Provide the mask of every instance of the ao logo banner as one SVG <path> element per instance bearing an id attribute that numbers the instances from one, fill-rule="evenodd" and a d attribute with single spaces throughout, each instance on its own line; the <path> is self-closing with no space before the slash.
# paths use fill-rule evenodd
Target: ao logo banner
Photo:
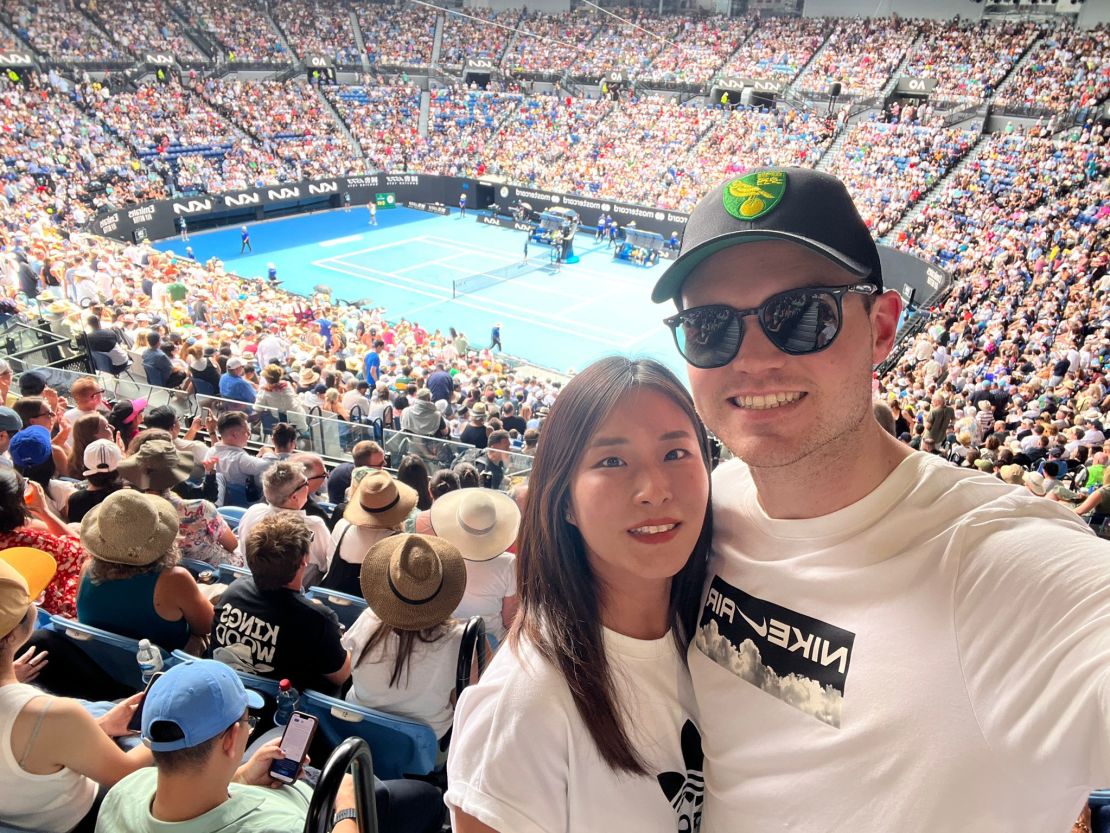
<path id="1" fill-rule="evenodd" d="M 9 68 L 28 68 L 34 66 L 33 56 L 28 53 L 10 51 L 8 52 L 0 52 L 0 67 Z"/>
<path id="2" fill-rule="evenodd" d="M 903 94 L 928 95 L 934 90 L 937 85 L 936 79 L 928 78 L 919 78 L 907 76 L 900 76 L 896 92 Z"/>

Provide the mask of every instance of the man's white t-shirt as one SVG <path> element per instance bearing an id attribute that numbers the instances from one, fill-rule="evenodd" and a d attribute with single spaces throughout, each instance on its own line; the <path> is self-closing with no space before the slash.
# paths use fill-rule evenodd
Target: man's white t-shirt
<path id="1" fill-rule="evenodd" d="M 576 708 L 563 676 L 526 642 L 502 646 L 480 681 L 465 690 L 458 702 L 448 762 L 449 789 L 444 799 L 453 813 L 459 809 L 502 833 L 680 833 L 698 833 L 703 793 L 701 739 L 687 671 L 670 633 L 658 640 L 638 640 L 604 630 L 604 642 L 617 697 L 625 715 L 624 725 L 634 748 L 641 754 L 650 774 L 641 776 L 615 772 L 603 761 Z"/>
<path id="2" fill-rule="evenodd" d="M 1090 789 L 1110 785 L 1110 546 L 1090 533 L 1073 512 L 992 477 L 964 471 L 930 455 L 915 452 L 867 497 L 833 514 L 809 520 L 771 520 L 759 507 L 748 468 L 738 460 L 724 464 L 714 474 L 714 543 L 706 598 L 688 657 L 705 734 L 706 798 L 703 830 L 710 833 L 760 833 L 781 829 L 801 833 L 934 833 L 944 831 L 1031 833 L 1069 829 Z"/>
<path id="3" fill-rule="evenodd" d="M 241 558 L 246 560 L 246 546 L 253 526 L 266 517 L 281 513 L 289 513 L 300 517 L 313 533 L 313 538 L 309 546 L 309 564 L 317 566 L 322 576 L 327 571 L 331 548 L 329 537 L 330 533 L 323 519 L 315 515 L 308 515 L 302 510 L 285 509 L 266 503 L 256 503 L 246 509 L 237 526 L 236 533 L 238 539 L 237 550 Z"/>
<path id="4" fill-rule="evenodd" d="M 452 615 L 456 619 L 467 620 L 476 615 L 482 616 L 488 633 L 500 641 L 505 637 L 506 629 L 502 617 L 502 607 L 504 599 L 516 595 L 516 575 L 515 554 L 506 552 L 486 561 L 466 561 L 467 583 L 463 599 Z"/>

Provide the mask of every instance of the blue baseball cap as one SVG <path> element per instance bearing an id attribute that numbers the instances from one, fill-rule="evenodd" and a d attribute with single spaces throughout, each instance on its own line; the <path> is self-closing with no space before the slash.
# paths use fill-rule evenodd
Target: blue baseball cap
<path id="1" fill-rule="evenodd" d="M 9 448 L 9 454 L 14 465 L 18 468 L 23 468 L 40 465 L 48 460 L 52 455 L 50 433 L 44 426 L 33 425 L 18 431 L 11 437 Z"/>
<path id="2" fill-rule="evenodd" d="M 257 692 L 246 690 L 240 679 L 230 667 L 216 660 L 196 660 L 174 666 L 164 673 L 147 692 L 142 709 L 141 736 L 145 744 L 154 751 L 166 752 L 194 747 L 224 732 L 242 717 L 245 710 L 262 708 L 264 701 Z M 177 740 L 151 741 L 150 730 L 154 723 L 168 723 L 178 727 L 182 736 Z"/>

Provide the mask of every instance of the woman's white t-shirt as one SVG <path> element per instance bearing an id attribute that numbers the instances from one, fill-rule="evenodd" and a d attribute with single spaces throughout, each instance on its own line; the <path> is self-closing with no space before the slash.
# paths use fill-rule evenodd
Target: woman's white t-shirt
<path id="1" fill-rule="evenodd" d="M 435 730 L 437 737 L 443 737 L 451 726 L 453 713 L 451 698 L 455 685 L 458 658 L 464 627 L 463 623 L 452 623 L 440 639 L 430 644 L 416 639 L 409 662 L 395 687 L 389 685 L 399 642 L 397 635 L 389 637 L 384 649 L 378 647 L 358 664 L 359 656 L 381 623 L 372 610 L 366 609 L 342 638 L 340 644 L 351 653 L 352 669 L 352 686 L 346 696 L 347 701 L 395 715 L 427 723 Z"/>
<path id="2" fill-rule="evenodd" d="M 493 635 L 500 642 L 507 631 L 502 619 L 502 606 L 504 598 L 516 595 L 516 575 L 515 554 L 506 552 L 486 561 L 466 561 L 467 584 L 463 598 L 453 615 L 456 619 L 467 620 L 476 615 L 483 617 L 487 633 Z"/>
<path id="3" fill-rule="evenodd" d="M 448 759 L 449 790 L 444 798 L 453 813 L 460 810 L 502 833 L 610 833 L 629 830 L 638 833 L 698 833 L 704 789 L 701 742 L 689 673 L 670 633 L 659 640 L 637 640 L 604 630 L 606 652 L 629 738 L 648 766 L 649 775 L 637 776 L 615 772 L 602 760 L 576 708 L 563 676 L 527 642 L 503 646 L 480 681 L 465 690 L 456 707 L 455 726 Z"/>

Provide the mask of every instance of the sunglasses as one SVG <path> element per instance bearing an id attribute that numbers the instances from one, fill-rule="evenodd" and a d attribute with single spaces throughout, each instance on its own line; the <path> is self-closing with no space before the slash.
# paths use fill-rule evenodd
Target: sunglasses
<path id="1" fill-rule="evenodd" d="M 819 352 L 830 346 L 839 334 L 843 321 L 842 299 L 850 293 L 870 296 L 880 292 L 874 285 L 856 284 L 843 287 L 805 287 L 790 290 L 771 296 L 757 307 L 744 309 L 718 304 L 689 308 L 663 321 L 672 331 L 677 349 L 686 361 L 694 367 L 705 369 L 722 367 L 728 364 L 737 356 L 745 334 L 744 318 L 755 315 L 766 338 L 779 350 L 790 355 L 806 355 Z"/>

